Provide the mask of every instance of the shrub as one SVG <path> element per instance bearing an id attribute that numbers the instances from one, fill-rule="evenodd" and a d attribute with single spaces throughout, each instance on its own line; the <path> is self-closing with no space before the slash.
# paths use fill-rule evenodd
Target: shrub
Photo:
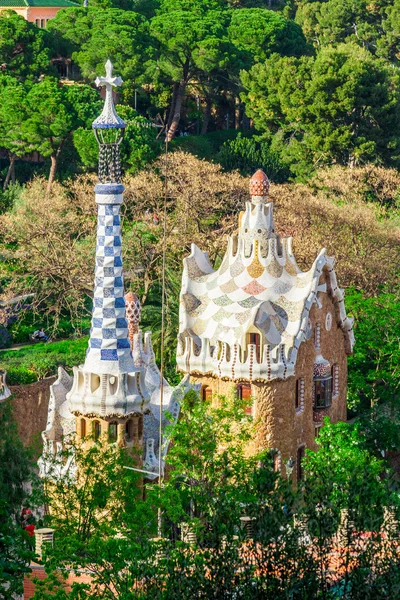
<path id="1" fill-rule="evenodd" d="M 224 169 L 230 171 L 235 169 L 239 170 L 242 175 L 252 175 L 257 169 L 262 168 L 268 175 L 271 180 L 277 183 L 282 183 L 288 179 L 289 175 L 289 171 L 281 162 L 278 154 L 270 149 L 269 143 L 263 142 L 258 142 L 253 138 L 244 138 L 239 134 L 236 139 L 225 142 L 216 156 L 216 160 L 221 164 Z"/>
<path id="2" fill-rule="evenodd" d="M 6 191 L 0 191 L 0 214 L 4 213 L 12 209 L 16 200 L 20 197 L 23 188 L 18 182 L 14 184 L 10 184 Z"/>

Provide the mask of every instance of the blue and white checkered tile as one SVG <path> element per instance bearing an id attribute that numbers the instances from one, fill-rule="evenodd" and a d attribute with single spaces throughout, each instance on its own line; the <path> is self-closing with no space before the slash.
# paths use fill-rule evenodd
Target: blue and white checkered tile
<path id="1" fill-rule="evenodd" d="M 122 257 L 120 215 L 119 217 L 120 204 L 106 205 L 98 204 L 98 218 L 94 296 L 93 303 L 92 325 L 85 363 L 85 369 L 95 373 L 119 374 L 129 372 L 134 369 L 128 334 L 124 295 Z"/>

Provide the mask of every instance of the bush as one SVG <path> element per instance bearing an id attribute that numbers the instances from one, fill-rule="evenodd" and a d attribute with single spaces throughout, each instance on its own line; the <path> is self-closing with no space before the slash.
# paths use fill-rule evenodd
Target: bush
<path id="1" fill-rule="evenodd" d="M 19 198 L 22 190 L 22 186 L 17 182 L 17 183 L 9 185 L 8 189 L 0 192 L 0 214 L 4 213 L 12 209 L 16 200 Z"/>
<path id="2" fill-rule="evenodd" d="M 271 150 L 269 144 L 265 142 L 259 142 L 252 138 L 243 138 L 240 133 L 236 139 L 225 142 L 216 156 L 216 160 L 221 164 L 224 169 L 229 171 L 237 169 L 243 175 L 252 175 L 257 169 L 262 168 L 268 175 L 271 180 L 277 183 L 283 183 L 289 178 L 289 170 L 284 166 L 280 160 L 279 155 Z"/>
<path id="3" fill-rule="evenodd" d="M 170 144 L 170 150 L 186 152 L 192 154 L 201 159 L 205 159 L 209 161 L 213 161 L 216 155 L 224 143 L 229 140 L 234 140 L 236 136 L 240 135 L 238 131 L 233 129 L 225 129 L 201 135 L 192 135 L 175 138 Z"/>

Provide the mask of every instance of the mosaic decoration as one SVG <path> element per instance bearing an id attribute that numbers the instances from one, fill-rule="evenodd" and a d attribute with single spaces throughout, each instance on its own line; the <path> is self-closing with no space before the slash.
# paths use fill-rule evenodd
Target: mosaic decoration
<path id="1" fill-rule="evenodd" d="M 318 355 L 314 364 L 313 371 L 313 377 L 318 379 L 331 377 L 331 364 L 327 360 L 322 357 L 322 355 Z"/>
<path id="2" fill-rule="evenodd" d="M 128 333 L 128 327 L 124 295 L 120 214 L 120 204 L 101 204 L 102 194 L 96 194 L 96 199 L 99 203 L 98 212 L 95 282 L 92 323 L 88 349 L 85 364 L 85 368 L 94 372 L 116 374 L 132 370 L 133 365 Z"/>
<path id="3" fill-rule="evenodd" d="M 354 340 L 352 320 L 347 317 L 344 306 L 342 291 L 338 288 L 332 260 L 322 250 L 309 271 L 301 273 L 293 255 L 291 238 L 281 238 L 275 232 L 273 218 L 273 205 L 267 198 L 269 183 L 265 175 L 259 170 L 251 181 L 251 201 L 246 203 L 246 210 L 240 214 L 238 233 L 230 237 L 227 251 L 219 269 L 214 270 L 209 262 L 208 256 L 193 244 L 191 255 L 185 259 L 182 281 L 181 300 L 191 293 L 201 304 L 197 309 L 203 308 L 200 319 L 181 302 L 179 337 L 182 341 L 194 338 L 196 342 L 196 357 L 191 343 L 180 343 L 177 354 L 178 367 L 184 372 L 208 373 L 232 379 L 263 380 L 288 377 L 294 374 L 296 361 L 300 344 L 310 335 L 309 318 L 310 309 L 320 294 L 329 292 L 338 309 L 338 324 L 344 331 L 346 352 L 351 353 Z M 248 333 L 259 331 L 262 362 L 258 363 L 256 356 L 248 342 Z M 220 343 L 227 344 L 225 353 L 212 352 Z M 328 284 L 320 283 L 323 272 Z"/>
<path id="4" fill-rule="evenodd" d="M 252 177 L 250 181 L 250 196 L 253 197 L 259 197 L 257 196 L 265 197 L 268 195 L 270 184 L 268 178 L 264 172 L 260 168 Z"/>
<path id="5" fill-rule="evenodd" d="M 134 335 L 138 333 L 139 329 L 139 325 L 141 317 L 141 305 L 138 296 L 132 292 L 128 292 L 125 296 L 126 314 L 128 324 L 129 340 L 131 348 L 133 347 L 133 343 Z"/>

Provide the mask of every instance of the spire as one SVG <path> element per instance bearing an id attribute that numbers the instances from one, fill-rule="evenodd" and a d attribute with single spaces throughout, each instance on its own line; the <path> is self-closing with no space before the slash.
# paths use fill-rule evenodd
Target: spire
<path id="1" fill-rule="evenodd" d="M 262 169 L 258 169 L 251 178 L 250 183 L 250 194 L 253 203 L 265 202 L 267 198 L 269 190 L 270 184 L 267 176 Z"/>
<path id="2" fill-rule="evenodd" d="M 112 77 L 112 64 L 107 60 L 106 67 L 106 77 L 97 77 L 96 85 L 106 85 L 106 97 L 103 111 L 98 119 L 94 120 L 93 127 L 100 148 L 99 171 L 100 183 L 95 186 L 96 200 L 98 211 L 95 281 L 92 324 L 87 355 L 84 368 L 92 373 L 116 375 L 133 371 L 134 367 L 128 335 L 124 294 L 120 208 L 123 201 L 124 187 L 120 183 L 119 147 L 125 125 L 116 113 L 112 97 L 112 86 L 121 85 L 122 81 L 120 77 Z M 113 131 L 111 141 L 103 133 Z"/>

